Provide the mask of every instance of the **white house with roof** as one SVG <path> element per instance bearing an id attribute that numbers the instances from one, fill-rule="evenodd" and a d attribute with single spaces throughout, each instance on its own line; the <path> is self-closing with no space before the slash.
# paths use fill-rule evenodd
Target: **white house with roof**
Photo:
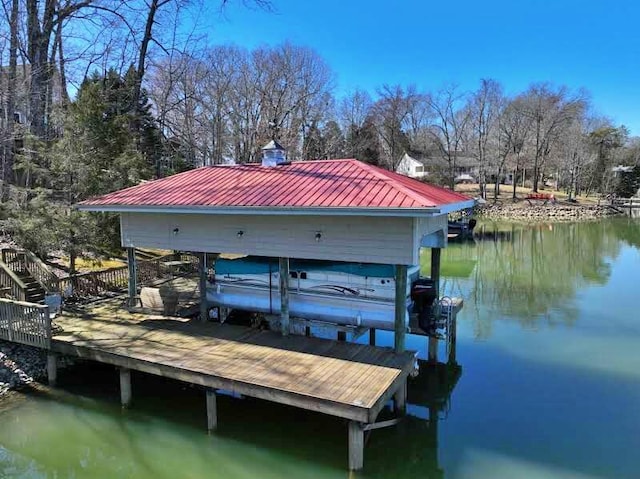
<path id="1" fill-rule="evenodd" d="M 439 153 L 419 154 L 413 153 L 405 153 L 402 158 L 396 170 L 397 172 L 413 178 L 427 178 L 437 173 L 444 173 L 448 174 L 448 161 Z M 454 172 L 456 181 L 476 181 L 479 174 L 479 164 L 476 158 L 471 155 L 460 152 L 456 158 Z"/>

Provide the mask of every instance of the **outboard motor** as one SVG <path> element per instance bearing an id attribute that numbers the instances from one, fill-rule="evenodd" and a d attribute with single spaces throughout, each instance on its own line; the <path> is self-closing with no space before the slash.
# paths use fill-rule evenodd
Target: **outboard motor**
<path id="1" fill-rule="evenodd" d="M 414 304 L 414 312 L 417 313 L 419 326 L 424 331 L 428 333 L 431 328 L 433 303 L 437 298 L 437 293 L 434 280 L 427 278 L 420 278 L 412 284 L 411 291 L 411 298 Z"/>

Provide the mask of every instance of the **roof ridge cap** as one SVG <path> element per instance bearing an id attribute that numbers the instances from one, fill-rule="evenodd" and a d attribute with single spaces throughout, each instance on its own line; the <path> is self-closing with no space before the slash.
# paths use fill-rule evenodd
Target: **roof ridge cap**
<path id="1" fill-rule="evenodd" d="M 396 173 L 389 170 L 379 171 L 383 169 L 358 160 L 356 162 L 360 168 L 364 169 L 372 173 L 380 179 L 388 183 L 393 183 L 393 185 L 403 193 L 415 201 L 417 201 L 423 207 L 430 207 L 433 205 L 427 205 L 424 197 L 420 194 L 391 177 L 382 172 Z M 408 176 L 404 178 L 410 179 Z"/>

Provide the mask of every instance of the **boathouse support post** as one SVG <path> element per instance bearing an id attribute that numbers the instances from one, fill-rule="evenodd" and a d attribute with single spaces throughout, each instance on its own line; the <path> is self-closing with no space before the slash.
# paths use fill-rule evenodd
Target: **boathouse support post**
<path id="1" fill-rule="evenodd" d="M 362 469 L 364 464 L 364 429 L 362 423 L 355 421 L 349 421 L 348 440 L 349 471 L 357 471 Z"/>
<path id="2" fill-rule="evenodd" d="M 431 248 L 431 273 L 430 275 L 434 285 L 436 300 L 439 300 L 440 296 L 440 277 L 441 255 L 441 248 Z M 428 360 L 431 362 L 437 362 L 438 344 L 438 339 L 429 335 L 428 342 Z"/>
<path id="3" fill-rule="evenodd" d="M 123 408 L 128 408 L 131 404 L 132 397 L 131 378 L 131 373 L 130 369 L 126 368 L 120 368 L 119 372 L 120 382 L 121 404 Z"/>
<path id="4" fill-rule="evenodd" d="M 449 336 L 448 340 L 449 342 L 449 349 L 448 356 L 447 360 L 450 365 L 456 364 L 457 328 L 457 315 L 452 318 L 450 329 L 448 332 Z"/>
<path id="5" fill-rule="evenodd" d="M 279 279 L 281 306 L 281 313 L 280 318 L 282 335 L 288 335 L 290 331 L 289 316 L 289 258 L 281 258 L 279 260 Z"/>
<path id="6" fill-rule="evenodd" d="M 395 284 L 396 288 L 395 295 L 395 323 L 394 340 L 395 352 L 398 353 L 405 351 L 405 339 L 407 326 L 405 322 L 407 311 L 406 293 L 407 285 L 407 265 L 395 265 Z"/>
<path id="7" fill-rule="evenodd" d="M 48 383 L 50 387 L 55 387 L 57 382 L 57 354 L 50 352 L 47 355 L 47 369 Z"/>
<path id="8" fill-rule="evenodd" d="M 436 363 L 438 360 L 438 339 L 434 337 L 430 336 L 429 335 L 428 342 L 428 361 L 432 363 Z"/>
<path id="9" fill-rule="evenodd" d="M 217 428 L 217 399 L 216 394 L 214 389 L 208 388 L 206 391 L 206 398 L 207 420 L 207 429 L 210 434 L 214 432 Z"/>
<path id="10" fill-rule="evenodd" d="M 128 297 L 129 307 L 136 307 L 137 287 L 137 269 L 135 252 L 135 248 L 131 247 L 126 247 L 127 252 L 128 278 Z"/>
<path id="11" fill-rule="evenodd" d="M 198 254 L 199 262 L 198 269 L 199 277 L 199 281 L 200 305 L 199 314 L 201 322 L 206 322 L 208 318 L 207 285 L 207 254 L 203 252 Z"/>
<path id="12" fill-rule="evenodd" d="M 436 298 L 439 298 L 440 290 L 440 275 L 441 253 L 441 248 L 431 248 L 431 278 L 434 283 Z"/>

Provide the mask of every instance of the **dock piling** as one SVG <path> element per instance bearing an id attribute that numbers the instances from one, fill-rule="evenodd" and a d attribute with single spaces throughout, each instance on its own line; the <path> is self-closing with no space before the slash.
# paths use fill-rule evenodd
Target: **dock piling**
<path id="1" fill-rule="evenodd" d="M 207 419 L 207 429 L 209 434 L 213 433 L 217 428 L 217 399 L 216 394 L 214 389 L 208 388 L 206 391 L 206 397 Z"/>
<path id="2" fill-rule="evenodd" d="M 364 431 L 363 426 L 360 422 L 354 421 L 349 421 L 349 433 L 348 431 L 349 442 L 348 452 L 349 456 L 349 470 L 356 471 L 363 469 L 364 459 Z"/>
<path id="3" fill-rule="evenodd" d="M 438 360 L 438 339 L 432 336 L 429 336 L 428 341 L 428 361 L 432 363 L 436 363 Z"/>
<path id="4" fill-rule="evenodd" d="M 376 330 L 375 328 L 371 328 L 369 331 L 369 343 L 371 346 L 375 346 L 376 344 Z"/>
<path id="5" fill-rule="evenodd" d="M 48 383 L 51 387 L 55 387 L 57 382 L 57 354 L 49 352 L 47 356 L 47 369 Z"/>
<path id="6" fill-rule="evenodd" d="M 407 394 L 407 384 L 406 379 L 394 394 L 394 408 L 397 416 L 403 416 L 406 414 Z"/>
<path id="7" fill-rule="evenodd" d="M 122 407 L 126 408 L 130 407 L 131 403 L 132 396 L 131 379 L 131 373 L 130 369 L 126 368 L 120 368 L 120 381 L 121 403 Z"/>

